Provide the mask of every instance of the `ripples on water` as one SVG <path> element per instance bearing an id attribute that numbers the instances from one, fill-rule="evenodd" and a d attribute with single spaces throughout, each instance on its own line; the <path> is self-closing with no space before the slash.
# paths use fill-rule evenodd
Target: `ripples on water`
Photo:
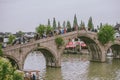
<path id="1" fill-rule="evenodd" d="M 88 56 L 76 54 L 63 54 L 62 57 L 62 61 L 61 68 L 46 68 L 46 64 L 44 56 L 40 53 L 32 52 L 34 53 L 30 53 L 27 57 L 25 61 L 24 69 L 35 69 L 40 70 L 40 80 L 120 80 L 120 59 L 115 59 L 113 60 L 109 59 L 108 58 L 107 63 L 103 63 L 91 62 L 88 61 Z"/>

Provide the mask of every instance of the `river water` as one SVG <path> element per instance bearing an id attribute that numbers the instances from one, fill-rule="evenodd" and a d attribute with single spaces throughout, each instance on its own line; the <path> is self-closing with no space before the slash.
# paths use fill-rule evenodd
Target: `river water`
<path id="1" fill-rule="evenodd" d="M 88 59 L 89 57 L 88 55 L 72 54 L 63 54 L 62 57 L 62 61 L 61 68 L 54 68 L 46 67 L 46 62 L 44 56 L 40 53 L 32 52 L 34 53 L 30 53 L 27 57 L 25 61 L 24 68 L 25 69 L 31 69 L 40 70 L 40 80 L 120 80 L 120 59 L 117 59 L 107 58 L 107 62 L 105 63 L 94 62 L 90 62 Z"/>

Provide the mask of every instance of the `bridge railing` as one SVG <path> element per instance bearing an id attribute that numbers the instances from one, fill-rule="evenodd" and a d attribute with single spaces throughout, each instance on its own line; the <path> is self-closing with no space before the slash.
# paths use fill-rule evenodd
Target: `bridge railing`
<path id="1" fill-rule="evenodd" d="M 33 45 L 38 43 L 47 42 L 51 40 L 54 40 L 56 36 L 51 36 L 53 37 L 49 37 L 41 39 L 35 40 L 36 39 L 31 39 L 30 42 L 24 43 L 25 44 L 20 44 L 10 45 L 3 49 L 3 51 L 13 50 L 16 49 L 28 46 Z M 68 33 L 62 34 L 60 35 L 63 37 L 65 37 L 77 34 L 78 33 L 87 34 L 94 35 L 92 34 L 96 35 L 96 33 L 95 32 L 87 31 L 87 32 L 83 30 L 79 31 L 73 31 Z"/>

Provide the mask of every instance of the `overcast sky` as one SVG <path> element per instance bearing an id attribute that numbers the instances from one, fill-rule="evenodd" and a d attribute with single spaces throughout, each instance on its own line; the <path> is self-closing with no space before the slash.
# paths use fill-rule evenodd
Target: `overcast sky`
<path id="1" fill-rule="evenodd" d="M 35 28 L 40 24 L 47 24 L 48 19 L 50 19 L 52 25 L 53 17 L 57 18 L 56 19 L 56 21 L 60 21 L 61 25 L 64 21 L 70 20 L 71 23 L 73 23 L 74 14 L 76 14 L 78 22 L 79 24 L 82 19 L 84 21 L 86 26 L 87 26 L 88 20 L 91 15 L 93 19 L 93 22 L 95 26 L 100 24 L 100 22 L 104 23 L 108 23 L 114 25 L 116 24 L 116 22 L 120 23 L 120 0 L 0 0 L 0 32 L 16 32 L 20 30 L 23 31 L 35 31 Z"/>

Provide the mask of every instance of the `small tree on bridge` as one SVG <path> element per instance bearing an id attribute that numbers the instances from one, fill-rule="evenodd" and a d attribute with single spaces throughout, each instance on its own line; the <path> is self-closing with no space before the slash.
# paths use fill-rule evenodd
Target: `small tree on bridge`
<path id="1" fill-rule="evenodd" d="M 109 42 L 110 41 L 114 41 L 114 36 L 115 32 L 112 26 L 107 24 L 105 25 L 103 25 L 101 29 L 100 27 L 100 30 L 98 34 L 96 35 L 98 35 L 98 39 L 103 45 Z"/>
<path id="2" fill-rule="evenodd" d="M 46 28 L 44 25 L 40 24 L 36 29 L 36 32 L 39 33 L 40 36 L 43 36 L 41 35 L 45 32 Z"/>
<path id="3" fill-rule="evenodd" d="M 61 36 L 57 36 L 59 37 L 56 37 L 55 42 L 57 46 L 57 48 L 58 48 L 63 45 L 64 45 L 64 41 L 62 37 Z"/>

